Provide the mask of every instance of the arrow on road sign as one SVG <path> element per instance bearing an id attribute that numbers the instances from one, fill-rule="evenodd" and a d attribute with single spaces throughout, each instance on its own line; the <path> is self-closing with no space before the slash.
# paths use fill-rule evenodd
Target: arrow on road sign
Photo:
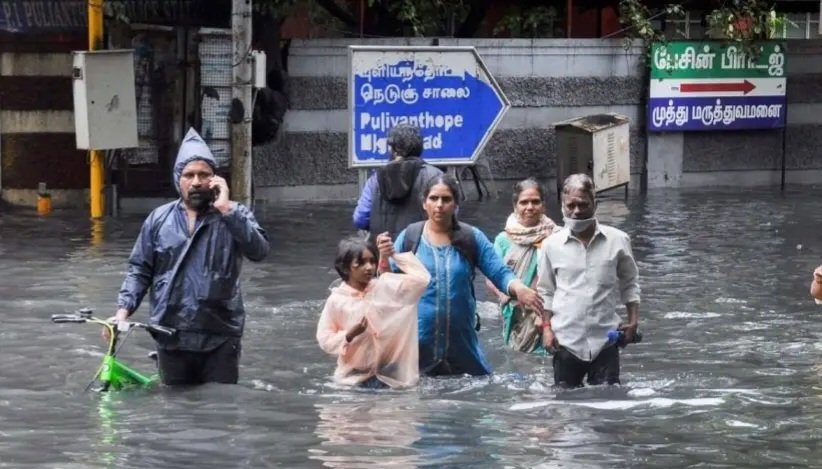
<path id="1" fill-rule="evenodd" d="M 694 92 L 692 93 L 711 92 L 741 92 L 744 94 L 748 94 L 757 87 L 747 79 L 742 82 L 728 82 L 706 83 L 682 83 L 679 90 L 683 93 Z"/>
<path id="2" fill-rule="evenodd" d="M 389 151 L 385 143 L 388 132 L 398 125 L 407 124 L 421 128 L 423 140 L 423 158 L 431 164 L 461 165 L 474 163 L 511 105 L 473 46 L 349 46 L 349 166 L 362 168 L 383 165 L 389 161 Z"/>

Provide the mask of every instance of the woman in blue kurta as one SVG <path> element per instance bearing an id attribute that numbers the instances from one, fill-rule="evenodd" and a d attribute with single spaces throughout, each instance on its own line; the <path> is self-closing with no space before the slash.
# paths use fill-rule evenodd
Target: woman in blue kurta
<path id="1" fill-rule="evenodd" d="M 472 257 L 476 266 L 499 290 L 508 292 L 522 303 L 542 312 L 542 299 L 536 292 L 523 284 L 497 254 L 488 238 L 478 229 L 457 221 L 456 214 L 458 187 L 454 178 L 448 175 L 441 175 L 429 181 L 423 192 L 423 205 L 428 217 L 422 227 L 415 253 L 431 275 L 431 280 L 420 302 L 418 310 L 420 372 L 430 376 L 459 374 L 484 375 L 491 373 L 491 369 L 480 347 L 476 329 L 476 301 L 473 288 L 474 268 Z M 386 258 L 394 252 L 408 251 L 405 239 L 411 227 L 400 232 L 392 247 L 390 238 L 384 233 L 376 238 L 381 252 Z M 379 268 L 386 271 L 388 266 L 384 265 Z"/>

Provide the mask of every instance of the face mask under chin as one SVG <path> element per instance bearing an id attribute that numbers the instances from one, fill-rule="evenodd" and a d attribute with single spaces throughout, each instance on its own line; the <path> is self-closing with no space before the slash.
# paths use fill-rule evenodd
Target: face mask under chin
<path id="1" fill-rule="evenodd" d="M 596 217 L 593 217 L 585 219 L 573 219 L 568 217 L 564 217 L 564 225 L 570 229 L 574 233 L 579 233 L 583 232 L 596 224 Z"/>

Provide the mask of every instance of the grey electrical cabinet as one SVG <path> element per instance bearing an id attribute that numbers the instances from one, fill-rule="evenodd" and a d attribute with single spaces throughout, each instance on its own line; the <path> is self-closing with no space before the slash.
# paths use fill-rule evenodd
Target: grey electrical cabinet
<path id="1" fill-rule="evenodd" d="M 135 90 L 134 58 L 133 50 L 122 50 L 78 51 L 73 54 L 73 91 L 76 143 L 77 149 L 105 150 L 123 148 L 134 148 L 138 146 L 137 121 Z"/>
<path id="2" fill-rule="evenodd" d="M 627 187 L 630 181 L 630 148 L 629 119 L 625 116 L 613 113 L 608 113 L 577 118 L 555 123 L 557 155 L 557 188 L 559 192 L 566 177 L 576 173 L 586 173 L 593 178 L 596 191 L 600 192 L 622 186 Z"/>

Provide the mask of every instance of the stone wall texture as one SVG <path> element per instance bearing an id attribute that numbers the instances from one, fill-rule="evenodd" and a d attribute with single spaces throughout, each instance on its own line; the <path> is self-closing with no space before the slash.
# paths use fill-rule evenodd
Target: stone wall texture
<path id="1" fill-rule="evenodd" d="M 513 105 L 482 153 L 497 179 L 512 179 L 534 176 L 546 181 L 556 176 L 556 140 L 552 124 L 566 119 L 605 112 L 617 112 L 631 118 L 631 174 L 642 173 L 646 150 L 645 113 L 641 98 L 648 90 L 643 60 L 644 48 L 638 43 L 626 49 L 620 40 L 475 40 L 439 39 L 439 45 L 471 45 L 475 47 Z M 254 158 L 255 182 L 258 187 L 275 186 L 351 184 L 357 182 L 357 172 L 347 167 L 347 103 L 348 45 L 432 45 L 432 39 L 327 39 L 294 41 L 289 50 L 289 107 L 282 136 L 274 143 L 256 148 Z M 682 142 L 682 172 L 711 172 L 745 170 L 775 170 L 780 168 L 784 137 L 788 169 L 817 169 L 822 166 L 822 94 L 822 41 L 788 41 L 788 127 L 784 130 L 685 133 Z M 662 156 L 650 154 L 649 159 Z"/>

